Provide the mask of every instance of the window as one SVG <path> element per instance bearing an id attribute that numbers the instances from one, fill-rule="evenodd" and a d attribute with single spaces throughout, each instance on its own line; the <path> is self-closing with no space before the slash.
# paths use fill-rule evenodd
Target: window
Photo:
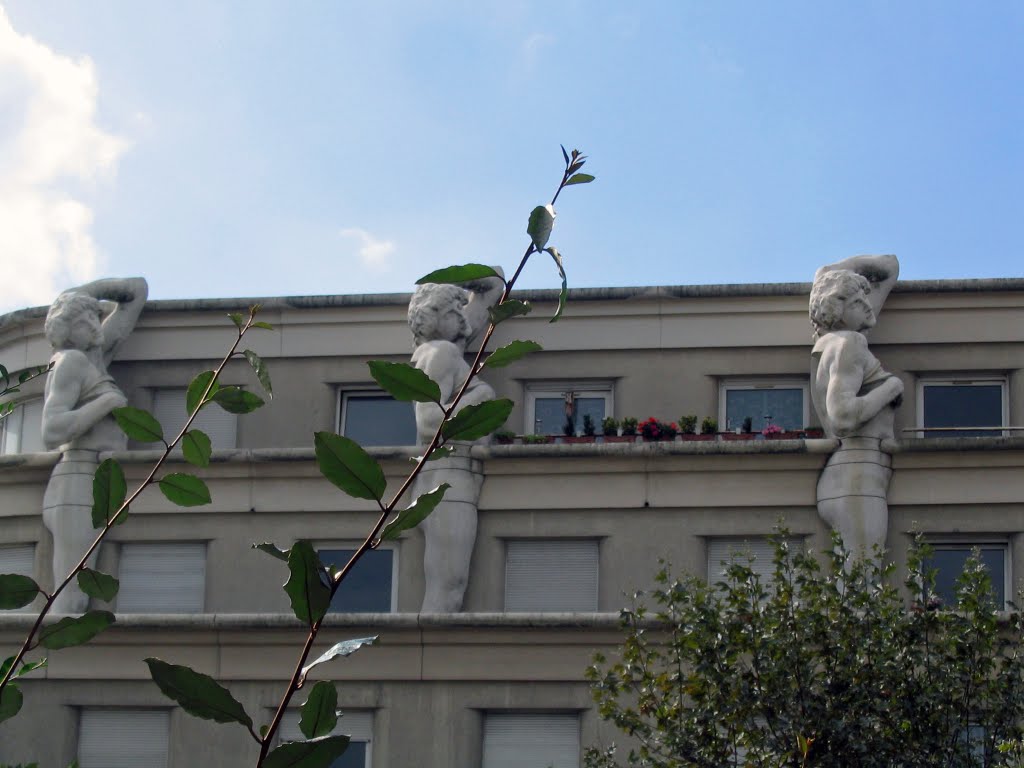
<path id="1" fill-rule="evenodd" d="M 370 768 L 371 764 L 373 713 L 366 711 L 345 711 L 333 732 L 335 734 L 349 735 L 351 740 L 348 747 L 341 757 L 332 762 L 329 768 Z M 299 713 L 295 711 L 288 711 L 282 720 L 279 730 L 279 741 L 295 741 L 306 740 L 299 727 Z"/>
<path id="2" fill-rule="evenodd" d="M 524 434 L 562 435 L 568 418 L 572 417 L 575 435 L 582 433 L 585 416 L 590 415 L 595 428 L 599 433 L 602 420 L 613 412 L 611 384 L 593 384 L 587 385 L 566 383 L 560 384 L 528 385 Z"/>
<path id="3" fill-rule="evenodd" d="M 918 423 L 925 428 L 946 427 L 1004 427 L 1008 421 L 1005 378 L 978 378 L 958 379 L 921 379 L 918 386 Z M 920 433 L 927 437 L 984 436 L 997 436 L 1004 433 L 997 430 L 978 430 L 956 429 L 947 431 L 931 431 Z"/>
<path id="4" fill-rule="evenodd" d="M 1005 606 L 1010 584 L 1009 556 L 1007 542 L 980 543 L 976 542 L 931 542 L 933 554 L 925 566 L 936 570 L 935 592 L 945 607 L 956 606 L 956 582 L 973 550 L 977 548 L 980 552 L 981 563 L 989 570 L 997 606 Z"/>
<path id="5" fill-rule="evenodd" d="M 42 440 L 42 420 L 43 402 L 41 398 L 24 401 L 2 421 L 2 429 L 0 429 L 0 454 L 10 454 L 41 452 L 47 450 Z"/>
<path id="6" fill-rule="evenodd" d="M 742 428 L 745 418 L 751 418 L 751 430 L 760 433 L 769 422 L 785 430 L 799 430 L 809 423 L 809 405 L 808 386 L 805 381 L 728 381 L 720 384 L 720 401 L 719 424 L 726 432 Z"/>
<path id="7" fill-rule="evenodd" d="M 0 574 L 14 574 L 35 578 L 34 568 L 35 554 L 35 544 L 30 544 L 0 545 Z M 31 604 L 21 609 L 12 609 L 31 611 Z"/>
<path id="8" fill-rule="evenodd" d="M 175 543 L 154 544 L 126 543 L 121 545 L 119 573 L 120 587 L 116 600 L 116 612 L 121 613 L 200 613 L 204 611 L 205 599 L 206 545 L 202 542 Z"/>
<path id="9" fill-rule="evenodd" d="M 598 610 L 598 541 L 594 539 L 576 540 L 568 539 L 527 539 L 506 541 L 505 612 L 592 612 Z"/>
<path id="10" fill-rule="evenodd" d="M 771 583 L 774 579 L 774 560 L 775 546 L 765 535 L 753 537 L 715 537 L 707 539 L 708 567 L 708 583 L 712 585 L 724 580 L 728 565 L 734 560 L 743 565 L 748 565 L 748 557 L 753 559 L 749 566 L 754 573 L 760 576 L 763 584 Z M 804 540 L 800 538 L 789 538 L 787 542 L 792 553 L 804 552 Z"/>
<path id="11" fill-rule="evenodd" d="M 395 549 L 383 547 L 367 551 L 346 578 L 332 600 L 330 612 L 339 613 L 389 613 L 395 611 L 397 580 L 397 561 Z M 319 558 L 327 566 L 343 567 L 354 553 L 356 548 L 325 548 L 318 549 Z"/>
<path id="12" fill-rule="evenodd" d="M 577 714 L 521 714 L 487 713 L 485 717 L 482 768 L 579 768 L 579 718 Z"/>
<path id="13" fill-rule="evenodd" d="M 237 415 L 226 411 L 218 405 L 210 404 L 203 407 L 191 426 L 202 431 L 210 437 L 213 450 L 237 448 Z M 154 390 L 152 414 L 163 426 L 165 438 L 169 440 L 178 434 L 188 418 L 184 388 L 167 388 Z"/>
<path id="14" fill-rule="evenodd" d="M 78 763 L 81 768 L 167 768 L 169 747 L 169 712 L 163 711 L 120 709 L 96 709 L 88 708 L 81 711 L 79 724 Z"/>
<path id="15" fill-rule="evenodd" d="M 417 444 L 417 433 L 413 403 L 396 400 L 389 395 L 379 391 L 364 391 L 360 392 L 339 392 L 339 415 L 338 432 L 365 446 L 408 446 Z"/>

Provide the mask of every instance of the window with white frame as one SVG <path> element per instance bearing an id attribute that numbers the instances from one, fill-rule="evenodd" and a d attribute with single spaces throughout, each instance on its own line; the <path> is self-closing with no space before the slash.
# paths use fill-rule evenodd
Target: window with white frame
<path id="1" fill-rule="evenodd" d="M 1005 377 L 967 376 L 951 377 L 928 377 L 918 380 L 918 424 L 930 430 L 922 433 L 924 437 L 967 436 L 999 436 L 1002 431 L 990 429 L 971 430 L 966 427 L 1002 427 L 1008 424 L 1008 409 Z M 942 427 L 958 428 L 945 431 L 933 429 Z"/>
<path id="2" fill-rule="evenodd" d="M 35 562 L 35 544 L 18 544 L 0 545 L 0 574 L 15 574 L 35 578 L 34 568 Z M 31 604 L 21 609 L 14 609 L 27 611 L 31 610 Z"/>
<path id="3" fill-rule="evenodd" d="M 487 712 L 484 721 L 483 750 L 482 768 L 578 768 L 580 756 L 579 716 L 575 713 L 509 713 Z"/>
<path id="4" fill-rule="evenodd" d="M 506 541 L 505 596 L 505 612 L 592 612 L 598 610 L 598 539 L 524 539 Z"/>
<path id="5" fill-rule="evenodd" d="M 207 546 L 205 542 L 163 542 L 159 543 L 124 543 L 120 545 L 119 590 L 116 600 L 116 613 L 201 613 L 205 608 L 205 595 Z"/>
<path id="6" fill-rule="evenodd" d="M 748 537 L 708 537 L 707 542 L 707 562 L 708 584 L 713 585 L 726 579 L 727 568 L 733 562 L 749 567 L 751 571 L 759 576 L 763 584 L 770 584 L 774 579 L 775 568 L 774 564 L 775 546 L 767 536 L 750 536 Z M 803 538 L 788 538 L 787 543 L 791 553 L 804 552 L 805 543 Z"/>
<path id="7" fill-rule="evenodd" d="M 192 423 L 192 428 L 198 429 L 209 436 L 213 450 L 237 448 L 237 415 L 229 412 L 217 405 L 212 403 L 203 407 Z M 162 424 L 165 438 L 169 441 L 181 430 L 188 418 L 186 407 L 186 390 L 182 388 L 162 388 L 153 391 L 152 415 Z"/>
<path id="8" fill-rule="evenodd" d="M 565 426 L 571 418 L 575 435 L 583 433 L 585 417 L 589 416 L 593 423 L 596 433 L 600 433 L 602 420 L 613 413 L 612 390 L 611 384 L 579 383 L 568 382 L 557 384 L 528 384 L 526 392 L 526 400 L 524 434 L 563 435 Z"/>
<path id="9" fill-rule="evenodd" d="M 956 595 L 957 581 L 973 551 L 978 550 L 981 563 L 989 572 L 996 605 L 1004 608 L 1011 591 L 1011 578 L 1008 542 L 993 540 L 966 541 L 961 539 L 954 541 L 930 540 L 929 544 L 932 549 L 932 554 L 924 564 L 926 568 L 935 569 L 935 593 L 944 608 L 956 606 Z"/>
<path id="10" fill-rule="evenodd" d="M 369 711 L 344 711 L 332 733 L 351 737 L 349 745 L 343 754 L 330 764 L 329 768 L 368 768 L 372 765 L 373 725 L 373 713 Z M 299 727 L 299 711 L 289 710 L 282 719 L 279 730 L 279 738 L 281 742 L 306 740 Z"/>
<path id="11" fill-rule="evenodd" d="M 348 574 L 332 600 L 329 612 L 338 613 L 388 613 L 396 611 L 397 599 L 397 560 L 395 548 L 383 545 L 376 549 L 368 550 Z M 323 545 L 317 548 L 321 562 L 328 567 L 342 568 L 356 551 L 354 546 L 347 547 Z"/>
<path id="12" fill-rule="evenodd" d="M 354 440 L 364 446 L 408 446 L 417 444 L 417 433 L 413 403 L 396 400 L 390 395 L 378 390 L 339 391 L 337 432 Z"/>
<path id="13" fill-rule="evenodd" d="M 11 454 L 41 452 L 47 450 L 42 438 L 42 420 L 43 402 L 42 397 L 30 400 L 22 401 L 0 424 L 0 453 L 7 455 Z"/>
<path id="14" fill-rule="evenodd" d="M 800 430 L 809 423 L 809 406 L 808 383 L 803 380 L 731 380 L 720 383 L 719 412 L 719 426 L 726 431 L 734 431 L 742 428 L 747 417 L 751 420 L 751 431 L 760 432 L 770 423 L 788 431 Z"/>
<path id="15" fill-rule="evenodd" d="M 78 747 L 78 764 L 80 768 L 166 768 L 169 764 L 169 712 L 165 710 L 83 708 L 80 713 Z"/>

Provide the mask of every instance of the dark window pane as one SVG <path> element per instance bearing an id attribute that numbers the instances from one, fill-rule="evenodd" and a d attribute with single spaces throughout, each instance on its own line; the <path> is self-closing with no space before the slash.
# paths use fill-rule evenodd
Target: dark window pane
<path id="1" fill-rule="evenodd" d="M 768 422 L 765 417 L 771 417 L 771 423 L 785 430 L 800 430 L 804 427 L 803 388 L 767 388 L 765 389 L 726 389 L 726 424 L 720 427 L 724 429 L 735 429 L 741 427 L 745 418 L 750 417 L 752 421 L 752 430 L 756 432 L 762 431 Z"/>
<path id="2" fill-rule="evenodd" d="M 365 768 L 366 764 L 366 754 L 367 744 L 364 742 L 358 742 L 352 741 L 349 745 L 343 755 L 331 764 L 331 768 Z M 343 719 L 336 731 L 340 733 L 344 733 L 343 723 Z"/>
<path id="3" fill-rule="evenodd" d="M 550 397 L 536 397 L 535 402 L 535 418 L 533 428 L 533 434 L 564 435 L 563 427 L 566 421 L 564 394 Z M 574 424 L 576 433 L 582 433 L 584 416 L 589 414 L 594 422 L 595 434 L 600 430 L 602 421 L 606 414 L 606 399 L 602 397 L 576 397 L 575 402 L 575 411 Z"/>
<path id="4" fill-rule="evenodd" d="M 943 548 L 935 546 L 932 558 L 927 562 L 927 567 L 937 569 L 935 588 L 936 594 L 941 598 L 943 607 L 952 607 L 956 605 L 956 581 L 961 574 L 972 550 L 971 546 L 963 546 L 952 548 Z M 980 547 L 981 561 L 990 574 L 997 607 L 1005 605 L 1005 547 L 986 547 Z"/>
<path id="5" fill-rule="evenodd" d="M 924 385 L 924 427 L 1002 426 L 1002 386 L 998 384 L 984 385 Z M 972 436 L 999 435 L 996 431 L 957 431 L 943 432 L 925 432 L 926 436 Z"/>
<path id="6" fill-rule="evenodd" d="M 368 550 L 348 575 L 332 601 L 330 611 L 352 613 L 362 612 L 383 613 L 391 612 L 393 550 L 387 549 Z M 343 567 L 354 552 L 354 549 L 327 549 L 318 551 L 321 561 L 326 565 L 333 565 L 339 568 Z"/>
<path id="7" fill-rule="evenodd" d="M 412 403 L 397 401 L 387 395 L 377 396 L 345 396 L 344 435 L 358 442 L 364 446 L 381 446 L 388 445 L 403 446 L 416 444 L 416 430 L 415 417 Z"/>

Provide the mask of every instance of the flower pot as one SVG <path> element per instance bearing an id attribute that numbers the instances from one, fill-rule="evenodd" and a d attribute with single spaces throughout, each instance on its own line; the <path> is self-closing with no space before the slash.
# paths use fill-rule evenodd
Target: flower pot
<path id="1" fill-rule="evenodd" d="M 721 434 L 721 438 L 725 441 L 751 441 L 755 439 L 755 433 L 738 433 L 728 432 Z"/>

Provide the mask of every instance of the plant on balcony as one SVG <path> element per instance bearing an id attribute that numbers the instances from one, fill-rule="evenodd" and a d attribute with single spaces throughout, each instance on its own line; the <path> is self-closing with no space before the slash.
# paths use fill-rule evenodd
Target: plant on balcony
<path id="1" fill-rule="evenodd" d="M 496 431 L 493 435 L 494 443 L 507 445 L 513 443 L 515 438 L 515 432 L 503 429 Z"/>
<path id="2" fill-rule="evenodd" d="M 697 425 L 697 416 L 692 414 L 680 416 L 678 423 L 680 433 L 684 435 L 690 435 L 695 434 Z"/>
<path id="3" fill-rule="evenodd" d="M 622 436 L 636 436 L 638 425 L 637 419 L 632 417 L 624 417 L 622 420 Z"/>
<path id="4" fill-rule="evenodd" d="M 641 435 L 645 441 L 651 442 L 660 440 L 662 435 L 661 423 L 657 421 L 654 417 L 650 417 L 639 424 L 638 428 Z"/>
<path id="5" fill-rule="evenodd" d="M 614 418 L 610 416 L 604 418 L 602 421 L 602 432 L 605 437 L 614 436 L 618 436 L 619 422 Z"/>
<path id="6" fill-rule="evenodd" d="M 595 425 L 593 419 L 589 414 L 585 414 L 583 421 L 583 432 L 584 436 L 593 437 L 595 436 Z"/>
<path id="7" fill-rule="evenodd" d="M 778 439 L 783 435 L 784 431 L 778 424 L 767 424 L 762 431 L 762 435 L 767 439 Z"/>
<path id="8" fill-rule="evenodd" d="M 717 420 L 709 416 L 703 419 L 701 423 L 701 434 L 706 435 L 710 434 L 713 435 L 717 433 L 718 429 L 718 425 Z"/>

